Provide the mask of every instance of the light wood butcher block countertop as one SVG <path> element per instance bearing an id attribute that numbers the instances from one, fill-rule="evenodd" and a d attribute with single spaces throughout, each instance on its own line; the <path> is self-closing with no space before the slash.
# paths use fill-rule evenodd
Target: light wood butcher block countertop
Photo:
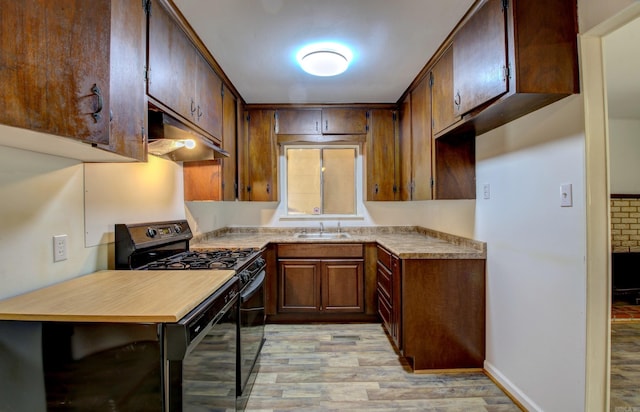
<path id="1" fill-rule="evenodd" d="M 186 271 L 156 270 L 142 271 L 120 270 L 121 271 L 107 270 L 93 273 L 0 301 L 0 320 L 95 322 L 146 323 L 176 322 L 217 290 L 236 273 L 232 270 L 208 270 Z"/>

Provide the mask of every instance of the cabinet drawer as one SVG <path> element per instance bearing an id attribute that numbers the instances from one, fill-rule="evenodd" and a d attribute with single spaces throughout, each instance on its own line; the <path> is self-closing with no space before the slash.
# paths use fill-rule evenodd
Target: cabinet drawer
<path id="1" fill-rule="evenodd" d="M 392 317 L 392 313 L 389 305 L 385 299 L 381 296 L 378 296 L 378 313 L 382 319 L 383 325 L 389 334 L 389 335 L 393 336 L 392 323 L 391 324 Z"/>
<path id="2" fill-rule="evenodd" d="M 392 254 L 388 251 L 380 246 L 377 246 L 377 258 L 378 262 L 382 264 L 390 271 L 392 271 L 392 263 L 391 265 L 392 258 Z"/>
<path id="3" fill-rule="evenodd" d="M 278 258 L 359 258 L 363 257 L 363 244 L 333 244 L 311 243 L 299 244 L 279 244 L 277 251 Z"/>
<path id="4" fill-rule="evenodd" d="M 391 273 L 383 265 L 378 262 L 377 267 L 377 287 L 378 293 L 384 295 L 387 301 L 391 302 L 392 289 Z"/>

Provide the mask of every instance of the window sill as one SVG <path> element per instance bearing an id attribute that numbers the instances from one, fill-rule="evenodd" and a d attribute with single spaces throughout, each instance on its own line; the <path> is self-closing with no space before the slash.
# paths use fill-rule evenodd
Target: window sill
<path id="1" fill-rule="evenodd" d="M 365 221 L 365 216 L 349 215 L 316 215 L 294 216 L 286 216 L 280 216 L 279 219 L 281 221 L 333 221 L 337 220 L 344 221 Z"/>

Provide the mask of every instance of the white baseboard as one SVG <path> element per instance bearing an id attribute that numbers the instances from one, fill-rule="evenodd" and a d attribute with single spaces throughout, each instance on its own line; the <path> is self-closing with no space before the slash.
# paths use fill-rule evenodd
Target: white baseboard
<path id="1" fill-rule="evenodd" d="M 527 411 L 536 412 L 543 412 L 542 408 L 539 406 L 515 385 L 503 374 L 489 362 L 485 360 L 484 363 L 484 369 L 491 379 L 498 383 L 507 393 L 521 405 L 518 405 Z"/>

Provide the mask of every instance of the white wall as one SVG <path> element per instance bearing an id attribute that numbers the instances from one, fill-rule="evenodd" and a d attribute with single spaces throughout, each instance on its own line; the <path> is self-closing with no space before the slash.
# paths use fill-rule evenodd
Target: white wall
<path id="1" fill-rule="evenodd" d="M 485 200 L 479 192 L 476 207 L 476 237 L 488 243 L 487 274 L 487 342 L 486 367 L 513 393 L 519 395 L 524 405 L 533 410 L 560 411 L 580 411 L 584 410 L 585 360 L 585 295 L 586 287 L 585 246 L 584 145 L 582 99 L 578 96 L 572 96 L 477 138 L 477 185 L 490 184 L 490 199 Z M 560 186 L 563 182 L 573 185 L 573 207 L 560 207 Z"/>
<path id="2" fill-rule="evenodd" d="M 609 127 L 610 171 L 610 192 L 616 194 L 640 194 L 640 157 L 640 120 L 632 119 L 613 119 L 609 118 Z"/>
<path id="3" fill-rule="evenodd" d="M 147 209 L 152 213 L 179 218 L 184 217 L 184 207 L 182 203 L 182 180 L 181 168 L 174 163 L 151 157 L 149 163 L 84 165 L 78 161 L 70 159 L 0 146 L 0 221 L 2 225 L 0 232 L 0 299 L 11 296 L 109 267 L 113 262 L 113 244 L 102 244 L 92 247 L 85 247 L 85 184 L 102 192 L 105 199 L 116 197 L 118 201 L 109 203 L 109 210 L 97 215 L 96 210 L 105 205 L 88 202 L 87 206 L 89 216 L 97 216 L 87 222 L 93 231 L 99 230 L 92 223 L 100 224 L 98 238 L 109 238 L 108 230 L 113 230 L 113 223 L 127 222 L 134 217 L 144 216 Z M 68 234 L 68 260 L 53 263 L 52 237 L 59 234 Z M 98 187 L 85 179 L 84 167 L 99 168 L 101 173 L 111 176 Z M 146 188 L 140 177 L 159 180 L 163 177 L 161 184 L 151 185 L 152 189 Z M 129 184 L 124 186 L 129 193 L 124 193 L 123 186 L 125 182 L 137 181 L 141 183 L 133 191 Z M 172 201 L 158 203 L 158 192 Z M 178 212 L 175 207 L 176 199 L 181 206 Z M 107 215 L 110 225 L 103 220 Z"/>

